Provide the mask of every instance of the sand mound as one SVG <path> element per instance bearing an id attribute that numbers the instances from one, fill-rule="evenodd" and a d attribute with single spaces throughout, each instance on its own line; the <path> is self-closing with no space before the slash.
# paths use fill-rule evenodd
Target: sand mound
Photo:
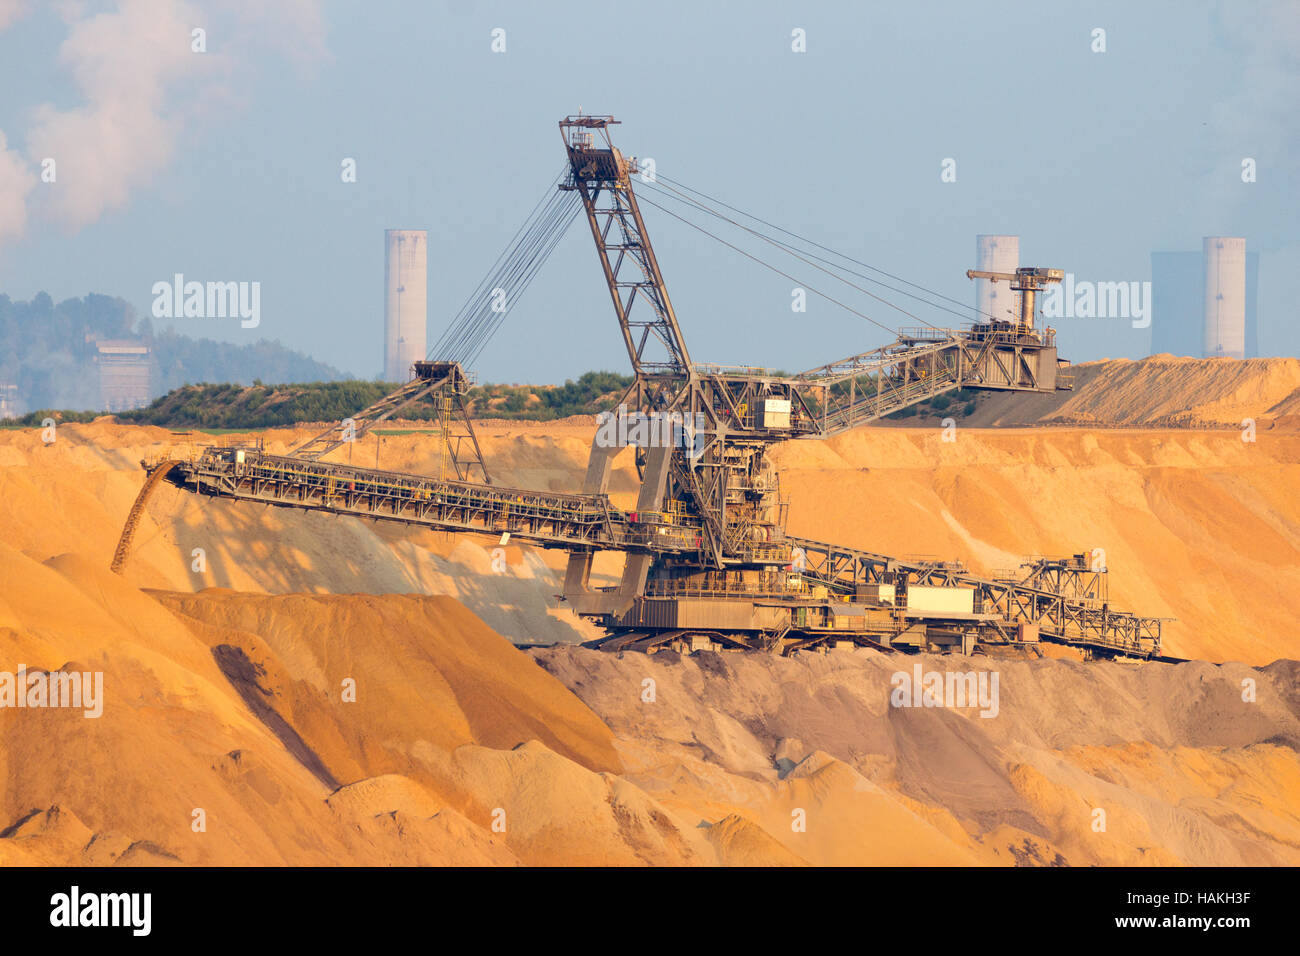
<path id="1" fill-rule="evenodd" d="M 257 684 L 283 702 L 284 718 L 317 745 L 315 751 L 337 781 L 420 770 L 421 763 L 412 746 L 416 741 L 447 751 L 472 743 L 507 749 L 534 737 L 593 770 L 617 770 L 619 765 L 606 727 L 570 693 L 452 598 L 410 595 L 301 595 L 269 596 L 207 590 L 198 594 L 151 592 L 161 604 L 177 613 L 212 646 L 234 648 L 258 667 Z"/>
<path id="2" fill-rule="evenodd" d="M 596 774 L 555 753 L 534 740 L 509 751 L 464 746 L 453 753 L 449 769 L 462 791 L 470 795 L 465 812 L 471 820 L 502 829 L 511 848 L 528 864 L 543 864 L 561 861 L 570 865 L 598 866 L 714 864 L 716 857 L 692 820 L 681 819 L 631 783 L 611 774 Z"/>
<path id="3" fill-rule="evenodd" d="M 203 863 L 281 863 L 300 858 L 308 834 L 318 830 L 322 856 L 367 852 L 346 833 L 329 829 L 324 788 L 238 700 L 204 643 L 173 616 L 157 617 L 149 599 L 89 562 L 56 561 L 69 576 L 0 546 L 0 563 L 12 625 L 0 631 L 0 659 L 6 667 L 102 673 L 102 714 L 87 718 L 84 708 L 0 709 L 0 776 L 6 781 L 0 823 L 8 827 L 35 808 L 59 807 L 78 818 L 92 833 L 90 861 L 59 842 L 45 841 L 43 862 L 96 862 L 107 852 L 113 862 L 130 862 L 143 852 Z M 222 765 L 231 750 L 246 755 L 241 773 L 254 775 L 255 785 L 233 785 Z M 134 605 L 144 626 L 122 624 Z M 92 602 L 87 591 L 101 591 L 107 599 Z"/>
<path id="4" fill-rule="evenodd" d="M 1300 663 L 1283 661 L 1268 668 L 1204 664 L 1123 666 L 1087 665 L 1069 661 L 999 662 L 923 656 L 906 659 L 868 651 L 778 658 L 746 654 L 612 655 L 574 647 L 529 652 L 584 699 L 618 735 L 629 779 L 683 816 L 699 813 L 719 831 L 711 839 L 724 859 L 770 858 L 771 846 L 749 829 L 755 826 L 795 856 L 814 864 L 988 863 L 1009 865 L 1288 864 L 1300 863 L 1300 754 Z M 929 671 L 996 671 L 999 678 L 998 713 L 985 719 L 977 709 L 890 707 L 893 673 L 918 665 Z M 783 773 L 776 757 L 794 738 L 804 742 L 809 754 Z M 646 678 L 655 681 L 656 700 L 647 704 L 639 694 Z M 1253 681 L 1255 699 L 1242 700 L 1246 680 Z M 1094 829 L 1098 809 L 1104 813 L 1104 829 Z"/>
<path id="5" fill-rule="evenodd" d="M 1212 426 L 1241 427 L 1244 418 L 1270 420 L 1300 409 L 1300 360 L 1289 358 L 1238 360 L 1224 359 L 1191 359 L 1160 355 L 1137 361 L 1109 361 L 1054 413 L 1044 420 L 1074 423 L 1157 426 Z"/>
<path id="6" fill-rule="evenodd" d="M 708 839 L 718 853 L 721 864 L 728 866 L 807 866 L 806 862 L 797 856 L 768 834 L 762 827 L 737 812 L 728 816 L 709 827 L 707 831 Z"/>
<path id="7" fill-rule="evenodd" d="M 519 865 L 519 861 L 501 839 L 472 824 L 458 813 L 440 805 L 424 787 L 408 778 L 391 773 L 339 788 L 325 801 L 345 824 L 355 826 L 369 841 L 398 846 L 400 855 L 389 862 L 395 865 L 421 865 L 422 861 L 436 860 L 441 865 L 510 866 Z"/>
<path id="8" fill-rule="evenodd" d="M 0 545 L 0 573 L 7 584 L 0 616 L 0 659 L 7 671 L 102 672 L 102 715 L 85 717 L 85 708 L 0 708 L 0 777 L 6 784 L 0 807 L 0 859 L 16 862 L 181 862 L 227 864 L 500 862 L 509 852 L 481 828 L 458 818 L 419 758 L 468 742 L 509 745 L 536 736 L 601 770 L 617 765 L 607 731 L 582 703 L 449 599 L 394 598 L 385 622 L 361 609 L 350 619 L 310 617 L 312 597 L 280 612 L 230 594 L 184 596 L 192 613 L 206 603 L 224 628 L 169 610 L 84 556 L 66 555 L 42 564 Z M 312 682 L 334 677 L 336 661 L 357 678 L 358 704 L 343 705 Z M 242 653 L 264 707 L 254 710 L 224 655 L 213 652 L 222 646 Z M 421 772 L 402 789 L 363 781 L 409 766 Z M 334 658 L 312 659 L 307 635 L 278 625 L 296 618 Z M 332 779 L 355 784 L 331 802 Z M 427 647 L 426 652 L 399 651 L 390 639 Z M 439 625 L 455 633 L 439 643 Z M 270 648 L 283 640 L 284 660 Z M 254 628 L 240 633 L 230 621 Z"/>
<path id="9" fill-rule="evenodd" d="M 1089 362 L 1074 367 L 1075 390 L 1048 395 L 1001 393 L 982 393 L 976 411 L 960 421 L 965 427 L 1024 426 L 1035 424 L 1064 424 L 1106 427 L 1210 427 L 1241 428 L 1243 419 L 1252 418 L 1260 428 L 1277 427 L 1294 430 L 1300 407 L 1300 360 L 1289 358 L 1239 360 L 1183 358 L 1162 354 L 1135 361 L 1126 359 Z M 907 419 L 882 424 L 907 426 Z"/>

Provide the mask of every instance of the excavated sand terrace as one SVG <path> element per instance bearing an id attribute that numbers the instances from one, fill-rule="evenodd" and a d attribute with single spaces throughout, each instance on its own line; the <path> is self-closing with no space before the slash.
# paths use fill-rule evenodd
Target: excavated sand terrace
<path id="1" fill-rule="evenodd" d="M 1105 548 L 1113 604 L 1168 617 L 1166 651 L 1202 661 L 1180 665 L 898 657 L 863 651 L 781 658 L 736 654 L 615 656 L 564 645 L 519 651 L 511 643 L 576 643 L 597 633 L 555 601 L 561 555 L 509 546 L 505 572 L 493 572 L 489 541 L 200 498 L 166 487 L 152 501 L 124 576 L 106 570 L 118 532 L 142 479 L 139 461 L 185 442 L 166 430 L 99 423 L 61 426 L 52 445 L 35 429 L 0 431 L 0 670 L 103 671 L 106 700 L 99 719 L 72 709 L 0 709 L 0 863 L 347 864 L 351 863 L 628 864 L 1292 864 L 1300 863 L 1300 495 L 1300 434 L 1293 426 L 1296 362 L 1272 359 L 1250 375 L 1193 362 L 1167 390 L 1136 409 L 1155 361 L 1107 364 L 1089 377 L 1107 382 L 1050 412 L 1059 420 L 1106 419 L 1093 427 L 959 428 L 952 443 L 936 428 L 866 428 L 823 442 L 789 443 L 776 451 L 793 533 L 896 554 L 959 558 L 979 572 L 1012 567 L 1024 556 Z M 479 432 L 496 477 L 509 485 L 575 491 L 582 481 L 593 424 L 581 418 L 558 424 L 486 423 Z M 892 675 L 920 664 L 924 671 L 997 673 L 998 715 L 984 718 L 977 708 L 890 707 Z M 369 437 L 352 451 L 358 462 L 432 473 L 438 449 L 427 432 Z M 635 477 L 625 455 L 614 477 L 615 500 L 629 505 Z M 309 435 L 309 429 L 273 429 L 262 436 L 274 453 Z M 1124 409 L 1104 402 L 1128 377 L 1134 392 Z M 1256 418 L 1255 442 L 1243 441 L 1242 417 Z M 1177 401 L 1196 413 L 1176 429 Z M 603 555 L 596 570 L 613 575 L 618 561 Z"/>

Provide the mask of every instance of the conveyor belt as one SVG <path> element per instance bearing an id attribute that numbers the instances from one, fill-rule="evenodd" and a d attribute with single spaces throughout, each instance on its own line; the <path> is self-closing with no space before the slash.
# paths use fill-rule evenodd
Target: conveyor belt
<path id="1" fill-rule="evenodd" d="M 655 513 L 625 513 L 611 506 L 607 495 L 560 494 L 456 481 L 265 454 L 253 449 L 212 447 L 194 459 L 174 463 L 166 479 L 187 490 L 218 497 L 415 524 L 440 530 L 492 534 L 509 533 L 514 539 L 550 547 L 666 553 L 697 551 L 700 544 L 699 525 L 675 515 Z"/>

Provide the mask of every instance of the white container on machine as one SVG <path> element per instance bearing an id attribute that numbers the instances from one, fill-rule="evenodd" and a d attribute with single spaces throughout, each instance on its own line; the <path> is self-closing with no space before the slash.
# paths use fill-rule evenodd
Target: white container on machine
<path id="1" fill-rule="evenodd" d="M 906 597 L 908 610 L 930 612 L 972 614 L 974 609 L 974 588 L 911 585 L 907 588 Z"/>
<path id="2" fill-rule="evenodd" d="M 870 603 L 881 605 L 890 605 L 895 603 L 896 589 L 894 584 L 883 583 L 858 586 L 858 595 Z"/>
<path id="3" fill-rule="evenodd" d="M 759 407 L 761 420 L 757 423 L 758 427 L 767 428 L 790 428 L 791 401 L 783 399 L 765 399 Z"/>

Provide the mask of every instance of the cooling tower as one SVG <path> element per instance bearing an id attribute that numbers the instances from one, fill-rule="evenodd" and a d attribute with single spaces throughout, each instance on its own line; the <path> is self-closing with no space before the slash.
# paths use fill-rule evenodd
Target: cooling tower
<path id="1" fill-rule="evenodd" d="M 1246 243 L 1244 238 L 1230 237 L 1204 237 L 1203 244 L 1205 271 L 1204 319 L 1204 357 L 1219 356 L 1243 358 L 1245 353 L 1246 299 Z"/>
<path id="2" fill-rule="evenodd" d="M 1010 283 L 1002 280 L 995 283 L 987 279 L 979 278 L 975 280 L 976 309 L 975 321 L 987 322 L 994 318 L 1004 321 L 1017 321 L 1019 316 L 1018 295 L 1010 289 Z M 975 270 L 1014 273 L 1019 264 L 1019 251 L 1018 236 L 1002 235 L 978 235 L 977 242 Z"/>
<path id="3" fill-rule="evenodd" d="M 385 331 L 384 380 L 394 382 L 405 382 L 410 378 L 413 362 L 426 358 L 427 299 L 427 232 L 423 230 L 385 230 Z"/>

